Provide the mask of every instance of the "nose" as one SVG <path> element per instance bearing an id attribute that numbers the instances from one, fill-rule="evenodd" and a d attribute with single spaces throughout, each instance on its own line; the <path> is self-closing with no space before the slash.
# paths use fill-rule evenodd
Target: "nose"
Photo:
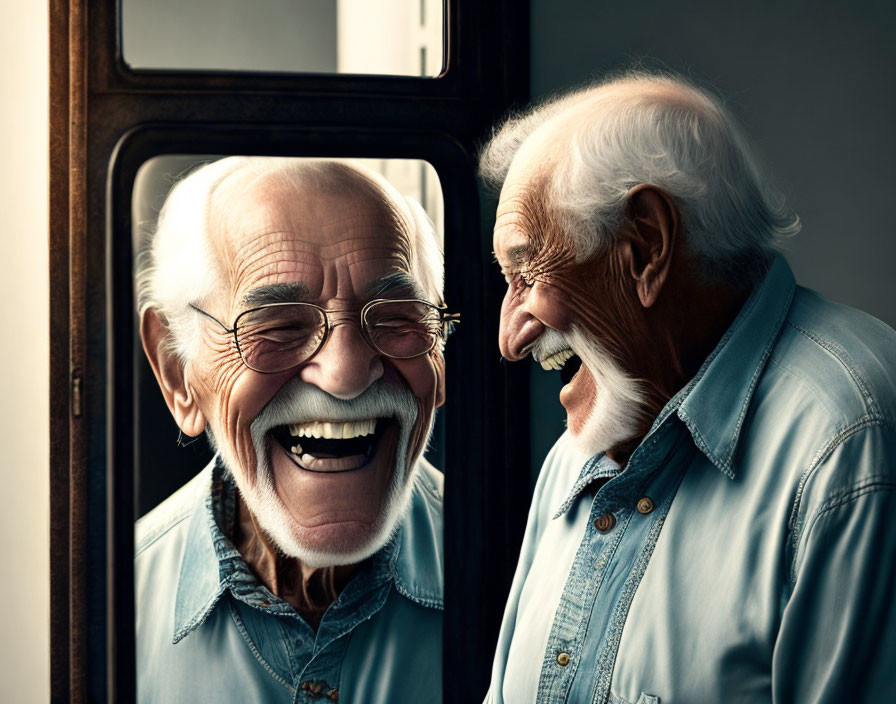
<path id="1" fill-rule="evenodd" d="M 357 324 L 346 322 L 333 326 L 324 345 L 311 360 L 300 369 L 300 378 L 337 398 L 349 400 L 361 395 L 369 386 L 383 375 L 384 371 L 381 356 L 367 344 Z"/>
<path id="2" fill-rule="evenodd" d="M 502 356 L 511 361 L 517 361 L 524 358 L 529 352 L 531 346 L 544 331 L 546 327 L 540 320 L 530 313 L 526 305 L 526 298 L 528 294 L 528 289 L 519 289 L 510 285 L 505 295 L 502 305 L 499 332 L 499 346 Z"/>

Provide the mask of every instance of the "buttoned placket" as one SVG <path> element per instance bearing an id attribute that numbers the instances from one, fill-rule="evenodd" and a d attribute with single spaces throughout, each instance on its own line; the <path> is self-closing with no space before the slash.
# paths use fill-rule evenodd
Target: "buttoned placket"
<path id="1" fill-rule="evenodd" d="M 394 539 L 354 576 L 324 614 L 316 633 L 288 603 L 273 594 L 255 578 L 239 553 L 221 531 L 214 531 L 219 564 L 231 616 L 237 629 L 262 667 L 292 694 L 294 703 L 338 701 L 341 668 L 351 631 L 382 608 L 389 594 L 397 551 Z M 223 524 L 233 526 L 236 508 L 219 495 L 215 497 Z"/>
<path id="2" fill-rule="evenodd" d="M 538 702 L 604 701 L 609 687 L 615 654 L 628 606 L 648 561 L 663 521 L 688 463 L 691 451 L 680 434 L 683 429 L 675 418 L 654 429 L 633 455 L 625 471 L 600 487 L 592 500 L 583 535 L 557 609 L 543 660 L 538 690 Z M 555 520 L 573 520 L 563 509 L 570 510 L 572 505 L 567 500 Z M 575 487 L 580 491 L 584 488 L 581 480 Z"/>
<path id="3" fill-rule="evenodd" d="M 383 607 L 391 589 L 388 549 L 381 563 L 355 576 L 325 613 L 316 632 L 285 602 L 275 597 L 257 583 L 252 590 L 236 590 L 232 600 L 232 615 L 237 628 L 263 667 L 294 694 L 294 703 L 338 701 L 341 669 L 350 634 L 354 628 L 371 617 Z"/>

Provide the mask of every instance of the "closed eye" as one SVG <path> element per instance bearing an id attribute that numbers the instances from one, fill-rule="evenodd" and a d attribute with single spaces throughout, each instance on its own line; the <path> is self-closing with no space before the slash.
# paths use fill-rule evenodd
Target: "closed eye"
<path id="1" fill-rule="evenodd" d="M 282 326 L 284 327 L 268 328 L 261 330 L 255 331 L 251 334 L 251 338 L 256 340 L 263 339 L 263 340 L 278 343 L 291 343 L 299 339 L 307 338 L 313 332 L 311 329 L 293 326 Z"/>

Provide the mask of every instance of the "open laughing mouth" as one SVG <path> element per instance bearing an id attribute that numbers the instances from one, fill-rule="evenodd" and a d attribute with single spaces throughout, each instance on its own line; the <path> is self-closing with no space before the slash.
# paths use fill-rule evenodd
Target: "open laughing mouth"
<path id="1" fill-rule="evenodd" d="M 571 349 L 567 348 L 550 355 L 538 361 L 544 370 L 559 370 L 564 385 L 569 384 L 579 371 L 582 364 L 581 358 L 574 353 Z"/>
<path id="2" fill-rule="evenodd" d="M 366 467 L 376 455 L 383 437 L 390 429 L 399 427 L 395 418 L 380 418 L 351 421 L 316 421 L 278 426 L 270 433 L 293 463 L 303 470 L 322 473 L 335 473 L 355 471 Z"/>

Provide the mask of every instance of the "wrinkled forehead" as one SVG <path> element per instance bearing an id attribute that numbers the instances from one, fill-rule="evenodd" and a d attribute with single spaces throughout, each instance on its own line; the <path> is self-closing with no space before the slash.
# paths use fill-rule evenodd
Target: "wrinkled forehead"
<path id="1" fill-rule="evenodd" d="M 519 266 L 537 256 L 547 248 L 556 249 L 569 249 L 570 245 L 563 233 L 563 224 L 550 207 L 546 191 L 548 187 L 548 173 L 542 169 L 526 172 L 510 173 L 502 189 L 496 214 L 493 242 L 495 254 L 500 263 Z"/>
<path id="2" fill-rule="evenodd" d="M 213 250 L 224 272 L 224 283 L 235 305 L 252 290 L 283 284 L 301 283 L 309 299 L 357 295 L 368 283 L 394 271 L 411 272 L 412 232 L 398 205 L 371 181 L 348 178 L 341 182 L 307 183 L 269 178 L 246 184 L 224 184 L 213 196 L 210 205 L 209 231 Z"/>

